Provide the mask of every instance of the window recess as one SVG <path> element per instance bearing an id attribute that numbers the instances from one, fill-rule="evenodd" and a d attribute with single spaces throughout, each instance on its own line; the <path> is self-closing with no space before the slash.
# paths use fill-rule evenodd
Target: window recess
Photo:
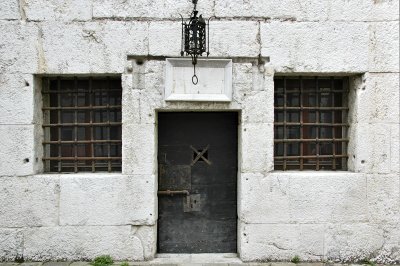
<path id="1" fill-rule="evenodd" d="M 42 94 L 43 102 L 44 155 L 43 160 L 46 172 L 110 172 L 121 171 L 121 100 L 122 90 L 120 78 L 107 77 L 97 78 L 91 77 L 87 78 L 69 77 L 44 78 Z"/>
<path id="2" fill-rule="evenodd" d="M 349 109 L 347 100 L 349 79 L 345 77 L 275 77 L 274 83 L 274 170 L 347 170 L 347 159 L 348 129 L 349 125 L 347 119 Z"/>

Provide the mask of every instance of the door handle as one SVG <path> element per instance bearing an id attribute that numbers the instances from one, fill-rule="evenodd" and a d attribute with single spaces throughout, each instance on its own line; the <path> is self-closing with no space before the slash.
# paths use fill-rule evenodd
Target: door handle
<path id="1" fill-rule="evenodd" d="M 186 195 L 186 196 L 190 195 L 189 191 L 187 190 L 175 190 L 177 191 L 171 190 L 167 190 L 163 191 L 158 191 L 157 194 L 161 196 L 167 196 L 182 195 Z"/>

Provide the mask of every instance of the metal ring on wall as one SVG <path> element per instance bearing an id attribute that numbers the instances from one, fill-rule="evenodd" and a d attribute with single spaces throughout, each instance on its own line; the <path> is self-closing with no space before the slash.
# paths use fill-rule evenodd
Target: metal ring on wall
<path id="1" fill-rule="evenodd" d="M 198 81 L 198 78 L 196 74 L 195 73 L 192 77 L 192 83 L 195 85 L 197 85 Z"/>

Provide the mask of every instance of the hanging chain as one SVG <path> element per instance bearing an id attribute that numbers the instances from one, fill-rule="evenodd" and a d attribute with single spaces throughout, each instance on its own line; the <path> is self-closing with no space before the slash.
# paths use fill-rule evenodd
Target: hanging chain
<path id="1" fill-rule="evenodd" d="M 194 73 L 192 77 L 192 83 L 195 85 L 197 85 L 198 81 L 198 76 L 197 78 L 196 71 L 197 57 L 196 55 L 192 55 L 192 62 L 194 70 Z"/>
<path id="2" fill-rule="evenodd" d="M 192 83 L 195 85 L 197 85 L 198 81 L 198 78 L 196 74 L 196 65 L 194 65 L 194 75 L 192 77 Z"/>

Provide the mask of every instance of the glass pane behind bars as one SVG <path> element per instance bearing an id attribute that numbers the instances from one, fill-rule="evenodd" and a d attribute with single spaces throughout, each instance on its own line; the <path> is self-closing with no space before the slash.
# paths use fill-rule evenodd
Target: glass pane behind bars
<path id="1" fill-rule="evenodd" d="M 44 80 L 43 96 L 44 108 L 43 106 L 45 140 L 43 144 L 45 152 L 44 162 L 46 171 L 51 172 L 74 172 L 121 171 L 121 98 L 122 90 L 120 78 L 75 78 L 48 78 Z"/>
<path id="2" fill-rule="evenodd" d="M 277 77 L 274 81 L 275 125 L 274 129 L 275 133 L 274 160 L 275 170 L 304 170 L 308 169 L 317 170 L 346 170 L 347 164 L 347 131 L 348 127 L 347 120 L 348 107 L 347 103 L 348 83 L 348 78 L 331 77 L 327 78 L 321 77 Z"/>

